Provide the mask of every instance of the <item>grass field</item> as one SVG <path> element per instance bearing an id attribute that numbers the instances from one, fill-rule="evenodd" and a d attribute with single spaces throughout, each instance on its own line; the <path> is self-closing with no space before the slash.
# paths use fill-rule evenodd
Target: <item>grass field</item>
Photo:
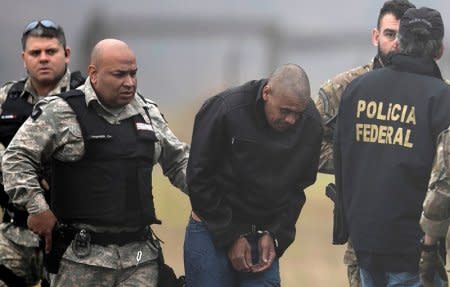
<path id="1" fill-rule="evenodd" d="M 323 286 L 341 287 L 346 286 L 346 268 L 342 262 L 344 247 L 331 245 L 332 231 L 332 202 L 324 195 L 324 189 L 327 183 L 334 180 L 333 176 L 319 174 L 317 182 L 306 191 L 307 200 L 297 224 L 297 236 L 295 241 L 280 260 L 282 287 Z M 167 263 L 173 267 L 177 274 L 183 274 L 183 245 L 185 228 L 190 212 L 189 202 L 186 196 L 170 185 L 169 181 L 161 175 L 161 170 L 156 170 L 154 176 L 154 194 L 156 209 L 159 218 L 163 221 L 163 225 L 154 228 L 157 233 L 165 243 L 163 247 Z"/>

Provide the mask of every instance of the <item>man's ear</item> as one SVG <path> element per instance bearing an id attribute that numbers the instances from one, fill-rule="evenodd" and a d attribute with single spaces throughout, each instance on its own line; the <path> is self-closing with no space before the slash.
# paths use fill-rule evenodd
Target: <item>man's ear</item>
<path id="1" fill-rule="evenodd" d="M 439 60 L 442 56 L 444 52 L 444 46 L 442 45 L 437 54 L 435 57 L 435 60 Z"/>
<path id="2" fill-rule="evenodd" d="M 97 81 L 97 70 L 96 66 L 91 64 L 91 65 L 88 66 L 88 75 L 90 79 L 91 83 L 95 85 Z"/>
<path id="3" fill-rule="evenodd" d="M 263 88 L 262 93 L 262 97 L 264 101 L 267 101 L 268 99 L 268 97 L 271 91 L 271 86 L 268 84 L 266 84 Z"/>
<path id="4" fill-rule="evenodd" d="M 21 58 L 23 62 L 24 67 L 27 71 L 27 69 L 25 61 L 25 53 L 23 50 L 21 53 Z"/>
<path id="5" fill-rule="evenodd" d="M 379 36 L 379 30 L 376 28 L 375 27 L 372 31 L 371 39 L 372 43 L 374 46 L 378 46 Z"/>

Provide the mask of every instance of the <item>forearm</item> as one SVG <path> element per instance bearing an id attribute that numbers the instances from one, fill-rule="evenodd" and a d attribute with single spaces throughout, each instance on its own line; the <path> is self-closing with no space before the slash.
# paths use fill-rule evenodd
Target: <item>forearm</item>
<path id="1" fill-rule="evenodd" d="M 301 192 L 296 198 L 291 201 L 289 206 L 285 210 L 285 211 L 274 219 L 271 223 L 266 226 L 267 231 L 269 231 L 276 238 L 274 238 L 278 244 L 276 247 L 277 256 L 281 256 L 284 252 L 290 245 L 294 241 L 296 233 L 296 223 L 300 215 L 302 209 L 306 200 L 304 193 L 305 192 Z"/>
<path id="2" fill-rule="evenodd" d="M 11 145 L 6 151 L 2 159 L 4 186 L 6 192 L 10 198 L 11 202 L 16 206 L 20 206 L 27 210 L 30 214 L 39 213 L 48 209 L 48 205 L 45 200 L 44 191 L 39 184 L 38 171 L 38 165 L 29 160 L 31 156 L 24 154 L 20 146 Z"/>
<path id="3" fill-rule="evenodd" d="M 169 155 L 165 154 L 160 162 L 164 175 L 168 177 L 171 183 L 185 193 L 188 194 L 188 189 L 186 179 L 186 170 L 188 161 L 189 153 L 189 146 L 181 142 L 177 142 L 176 145 L 172 146 L 164 151 L 165 152 L 169 153 Z"/>
<path id="4" fill-rule="evenodd" d="M 160 150 L 159 156 L 158 161 L 162 168 L 164 174 L 174 186 L 178 188 L 185 193 L 188 194 L 186 179 L 186 171 L 189 155 L 189 146 L 185 143 L 180 141 L 171 130 L 159 111 L 155 106 L 151 106 L 149 111 L 152 123 L 159 142 Z"/>
<path id="5" fill-rule="evenodd" d="M 445 237 L 450 223 L 450 209 L 447 207 L 450 206 L 450 173 L 448 164 L 448 160 L 450 155 L 450 138 L 447 130 L 439 136 L 438 141 L 437 150 L 434 162 L 428 191 L 423 204 L 423 211 L 420 223 L 424 232 L 433 237 Z"/>

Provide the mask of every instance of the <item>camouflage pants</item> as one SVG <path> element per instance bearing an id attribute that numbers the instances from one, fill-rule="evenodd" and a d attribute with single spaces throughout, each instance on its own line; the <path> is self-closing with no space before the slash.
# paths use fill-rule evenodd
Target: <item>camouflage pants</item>
<path id="1" fill-rule="evenodd" d="M 3 231 L 0 231 L 0 264 L 11 270 L 14 274 L 25 279 L 28 285 L 32 286 L 38 283 L 42 275 L 42 265 L 43 255 L 40 249 L 35 247 L 29 247 L 16 244 L 4 236 Z M 0 280 L 0 287 L 3 284 Z"/>
<path id="2" fill-rule="evenodd" d="M 347 248 L 345 252 L 344 258 L 344 262 L 347 266 L 347 274 L 349 283 L 349 287 L 362 287 L 360 277 L 359 268 L 355 252 L 352 245 L 350 241 L 349 241 L 347 245 Z"/>
<path id="3" fill-rule="evenodd" d="M 58 286 L 65 287 L 69 286 L 74 287 L 80 286 L 85 287 L 111 287 L 115 286 L 119 287 L 133 287 L 137 286 L 148 287 L 156 287 L 158 278 L 158 263 L 155 261 L 146 262 L 135 266 L 123 269 L 113 269 L 77 263 L 70 261 L 66 259 L 62 259 L 60 263 L 60 268 L 58 274 L 55 275 L 51 274 L 51 286 Z"/>

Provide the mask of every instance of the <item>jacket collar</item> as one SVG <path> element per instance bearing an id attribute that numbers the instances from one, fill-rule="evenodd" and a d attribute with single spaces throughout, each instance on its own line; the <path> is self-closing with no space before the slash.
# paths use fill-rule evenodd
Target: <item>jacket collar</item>
<path id="1" fill-rule="evenodd" d="M 391 68 L 395 70 L 414 73 L 417 74 L 425 75 L 437 78 L 443 80 L 441 72 L 438 66 L 434 60 L 430 58 L 424 57 L 416 57 L 400 53 L 393 53 L 388 59 L 389 63 L 388 63 Z"/>

